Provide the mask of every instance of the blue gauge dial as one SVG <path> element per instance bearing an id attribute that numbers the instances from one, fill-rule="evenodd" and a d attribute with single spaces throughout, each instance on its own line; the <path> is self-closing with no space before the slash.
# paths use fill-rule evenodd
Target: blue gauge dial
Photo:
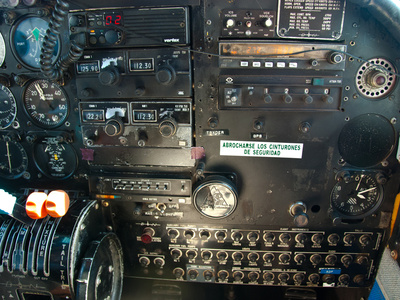
<path id="1" fill-rule="evenodd" d="M 15 53 L 17 57 L 21 62 L 27 66 L 32 68 L 39 69 L 40 67 L 40 57 L 43 40 L 46 34 L 46 30 L 50 27 L 49 26 L 48 22 L 40 18 L 36 17 L 30 17 L 23 20 L 16 25 L 13 36 L 13 45 Z M 54 49 L 53 58 L 53 63 L 59 55 L 59 42 L 58 40 L 56 46 Z"/>

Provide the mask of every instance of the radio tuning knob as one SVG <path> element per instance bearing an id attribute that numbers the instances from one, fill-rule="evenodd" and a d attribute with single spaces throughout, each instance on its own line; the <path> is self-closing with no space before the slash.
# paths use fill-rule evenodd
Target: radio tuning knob
<path id="1" fill-rule="evenodd" d="M 334 100 L 332 96 L 328 95 L 323 95 L 322 97 L 323 101 L 329 104 L 332 104 Z"/>
<path id="2" fill-rule="evenodd" d="M 328 62 L 332 64 L 336 64 L 341 63 L 344 59 L 344 55 L 342 53 L 333 51 L 334 52 L 329 53 L 328 57 L 327 58 Z"/>
<path id="3" fill-rule="evenodd" d="M 308 104 L 310 104 L 314 101 L 313 100 L 312 96 L 311 96 L 307 94 L 308 95 L 304 95 L 303 98 L 304 102 Z"/>
<path id="4" fill-rule="evenodd" d="M 123 124 L 122 120 L 118 116 L 114 116 L 114 117 L 108 120 L 104 128 L 105 133 L 109 136 L 115 136 L 121 134 L 123 130 Z"/>
<path id="5" fill-rule="evenodd" d="M 293 99 L 292 98 L 289 94 L 286 93 L 283 95 L 283 99 L 285 103 L 289 104 L 291 103 Z"/>
<path id="6" fill-rule="evenodd" d="M 98 77 L 100 82 L 102 85 L 111 86 L 117 84 L 120 76 L 118 70 L 114 67 L 109 67 L 111 68 L 104 69 L 104 70 L 100 72 Z"/>
<path id="7" fill-rule="evenodd" d="M 156 73 L 156 80 L 161 84 L 165 85 L 169 85 L 175 78 L 175 73 L 173 69 L 169 67 L 161 67 Z"/>
<path id="8" fill-rule="evenodd" d="M 159 125 L 159 131 L 162 136 L 167 138 L 171 137 L 176 133 L 177 127 L 176 121 L 173 119 L 166 119 L 162 121 L 161 122 Z"/>

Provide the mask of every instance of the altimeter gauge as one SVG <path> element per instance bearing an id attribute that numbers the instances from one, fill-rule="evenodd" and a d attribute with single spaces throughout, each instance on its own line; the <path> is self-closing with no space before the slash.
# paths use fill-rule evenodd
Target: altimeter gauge
<path id="1" fill-rule="evenodd" d="M 363 218 L 375 212 L 379 207 L 383 199 L 383 188 L 371 174 L 357 172 L 353 172 L 346 179 L 338 182 L 333 189 L 331 195 L 331 201 L 332 207 L 341 214 L 351 218 Z"/>

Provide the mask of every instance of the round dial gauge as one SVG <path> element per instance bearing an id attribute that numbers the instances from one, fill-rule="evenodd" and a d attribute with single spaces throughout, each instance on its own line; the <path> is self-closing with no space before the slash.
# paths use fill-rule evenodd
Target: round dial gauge
<path id="1" fill-rule="evenodd" d="M 24 102 L 25 108 L 28 114 L 32 119 L 33 122 L 38 125 L 45 128 L 53 128 L 61 125 L 65 120 L 67 118 L 69 109 L 67 97 L 65 93 L 60 86 L 47 80 L 35 80 L 28 85 L 24 94 Z"/>
<path id="2" fill-rule="evenodd" d="M 5 59 L 6 52 L 5 43 L 4 39 L 2 34 L 0 32 L 0 66 L 2 65 Z"/>
<path id="3" fill-rule="evenodd" d="M 233 213 L 237 205 L 237 200 L 238 196 L 237 191 L 233 183 L 223 176 L 210 176 L 196 187 L 194 191 L 194 204 L 197 210 L 202 214 L 210 218 L 218 219 L 227 217 Z"/>
<path id="4" fill-rule="evenodd" d="M 332 191 L 331 198 L 332 207 L 342 214 L 351 217 L 361 218 L 371 214 L 378 208 L 382 201 L 383 197 L 383 188 L 370 174 L 355 173 L 345 180 L 342 180 L 336 184 Z"/>
<path id="5" fill-rule="evenodd" d="M 35 145 L 34 150 L 34 157 L 35 163 L 39 170 L 45 175 L 50 178 L 55 179 L 66 179 L 70 177 L 74 173 L 76 169 L 78 164 L 78 160 L 77 155 L 74 149 L 70 144 L 64 143 L 58 143 L 57 138 L 51 137 L 47 137 L 42 140 Z"/>
<path id="6" fill-rule="evenodd" d="M 0 129 L 4 129 L 8 127 L 12 124 L 16 117 L 17 112 L 17 108 L 16 101 L 11 91 L 6 87 L 0 84 Z"/>
<path id="7" fill-rule="evenodd" d="M 22 176 L 26 170 L 28 166 L 28 157 L 22 145 L 16 142 L 11 141 L 7 141 L 1 140 L 0 143 L 0 176 L 9 179 L 14 179 L 18 178 Z"/>
<path id="8" fill-rule="evenodd" d="M 40 57 L 43 40 L 46 34 L 46 30 L 50 27 L 49 26 L 48 22 L 38 17 L 30 17 L 23 20 L 17 24 L 13 33 L 13 41 L 12 43 L 14 51 L 18 59 L 24 64 L 29 67 L 36 69 L 40 69 Z M 59 42 L 58 40 L 54 49 L 53 58 L 53 63 L 59 55 Z"/>

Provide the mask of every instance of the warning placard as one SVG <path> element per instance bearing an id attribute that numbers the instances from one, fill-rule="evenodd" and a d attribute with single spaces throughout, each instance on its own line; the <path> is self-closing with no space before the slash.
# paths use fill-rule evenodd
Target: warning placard
<path id="1" fill-rule="evenodd" d="M 235 141 L 229 140 L 220 140 L 220 155 L 225 156 L 237 156 L 260 157 L 289 158 L 296 159 L 301 159 L 303 152 L 303 143 L 290 143 L 268 142 Z"/>

